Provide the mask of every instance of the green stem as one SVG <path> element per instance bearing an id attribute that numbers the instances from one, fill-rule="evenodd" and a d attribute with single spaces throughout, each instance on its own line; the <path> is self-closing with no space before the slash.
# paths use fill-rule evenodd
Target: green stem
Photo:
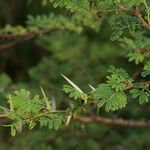
<path id="1" fill-rule="evenodd" d="M 49 110 L 51 111 L 47 111 L 40 114 L 34 117 L 33 120 L 37 118 L 41 117 L 45 115 L 47 115 L 51 113 L 66 113 L 66 110 Z"/>

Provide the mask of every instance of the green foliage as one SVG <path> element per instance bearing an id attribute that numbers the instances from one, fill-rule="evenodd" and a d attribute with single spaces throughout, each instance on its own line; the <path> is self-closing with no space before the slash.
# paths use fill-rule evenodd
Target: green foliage
<path id="1" fill-rule="evenodd" d="M 13 83 L 8 75 L 2 73 L 0 77 L 0 107 L 2 111 L 0 116 L 10 120 L 6 126 L 10 127 L 12 137 L 21 132 L 26 128 L 33 129 L 31 134 L 18 134 L 19 138 L 15 141 L 23 141 L 19 143 L 11 142 L 12 149 L 16 149 L 16 145 L 27 150 L 30 149 L 82 149 L 110 149 L 141 149 L 149 149 L 149 132 L 140 134 L 138 130 L 124 130 L 116 127 L 114 131 L 110 126 L 96 125 L 94 122 L 89 125 L 71 122 L 76 115 L 94 116 L 96 106 L 102 114 L 99 115 L 109 115 L 114 117 L 118 116 L 129 119 L 133 118 L 138 119 L 147 120 L 149 117 L 147 112 L 150 94 L 149 86 L 150 66 L 150 42 L 149 38 L 150 14 L 149 8 L 150 4 L 148 1 L 130 0 L 42 0 L 44 6 L 41 8 L 37 3 L 38 13 L 31 7 L 26 21 L 22 22 L 23 25 L 19 25 L 15 26 L 18 22 L 6 25 L 0 28 L 0 42 L 8 42 L 12 43 L 36 37 L 31 40 L 17 46 L 9 52 L 4 50 L 4 55 L 0 56 L 1 71 L 9 74 L 13 80 Z M 64 95 L 61 91 L 62 81 L 59 74 L 65 74 L 64 78 L 71 85 L 63 85 Z M 120 53 L 123 53 L 130 63 L 123 59 Z M 5 102 L 6 96 L 10 105 L 9 108 Z M 136 105 L 134 99 L 136 99 L 140 105 L 147 104 L 142 106 Z M 39 91 L 41 85 L 41 94 L 36 95 Z M 38 130 L 37 126 L 45 129 Z M 14 92 L 10 92 L 14 89 L 19 89 Z M 115 66 L 110 66 L 107 72 L 107 68 L 111 64 Z M 129 137 L 126 141 L 123 137 Z M 7 19 L 3 24 L 9 22 Z M 0 139 L 0 150 L 2 144 Z M 87 86 L 90 81 L 90 88 Z M 79 87 L 84 87 L 82 91 Z M 117 115 L 117 110 L 121 110 Z M 54 133 L 53 129 L 58 131 Z M 27 137 L 21 139 L 21 136 Z M 75 83 L 80 84 L 78 87 Z M 61 128 L 65 125 L 68 127 Z M 43 13 L 40 9 L 44 9 Z M 10 16 L 5 17 L 10 19 Z M 125 106 L 127 108 L 122 110 Z M 30 91 L 24 89 L 30 89 Z"/>
<path id="2" fill-rule="evenodd" d="M 87 95 L 83 93 L 82 93 L 70 86 L 64 85 L 63 90 L 64 91 L 66 92 L 64 93 L 69 93 L 69 97 L 74 99 L 77 100 L 75 99 L 80 99 L 87 100 Z"/>
<path id="3" fill-rule="evenodd" d="M 61 111 L 57 110 L 53 110 L 51 104 L 48 99 L 42 87 L 41 88 L 43 99 L 36 95 L 33 97 L 30 96 L 30 92 L 23 89 L 19 91 L 15 91 L 14 94 L 10 94 L 6 97 L 9 99 L 10 109 L 4 108 L 7 110 L 8 116 L 14 122 L 11 126 L 11 134 L 14 136 L 18 130 L 20 123 L 23 125 L 27 124 L 30 130 L 39 122 L 41 127 L 46 127 L 50 129 L 58 129 L 62 124 L 62 122 L 66 122 L 67 126 L 70 121 L 71 117 L 87 109 L 83 106 L 91 102 L 91 97 L 97 101 L 97 107 L 99 108 L 104 105 L 106 111 L 114 111 L 122 108 L 126 106 L 127 102 L 127 97 L 124 91 L 128 84 L 132 84 L 129 76 L 125 70 L 116 68 L 112 65 L 108 71 L 112 75 L 107 76 L 107 83 L 101 84 L 96 88 L 91 87 L 93 91 L 88 94 L 84 93 L 80 88 L 69 79 L 66 76 L 62 75 L 65 79 L 71 86 L 64 85 L 63 90 L 65 93 L 69 94 L 69 98 L 74 99 L 75 106 L 69 108 Z M 145 102 L 148 102 L 148 89 L 147 89 L 149 85 L 146 84 L 143 88 L 141 92 L 135 88 L 130 91 L 132 93 L 132 97 L 135 98 L 139 97 L 139 103 L 142 104 Z M 141 88 L 141 85 L 136 87 Z M 79 99 L 82 101 L 77 101 Z M 83 104 L 82 99 L 84 102 Z"/>
<path id="4" fill-rule="evenodd" d="M 69 17 L 61 15 L 56 15 L 53 13 L 48 14 L 50 15 L 39 15 L 35 16 L 29 15 L 26 22 L 26 27 L 18 26 L 6 25 L 4 28 L 0 29 L 0 33 L 4 34 L 13 35 L 27 35 L 31 32 L 36 33 L 34 34 L 42 35 L 42 34 L 56 31 L 61 30 L 67 30 L 72 31 L 77 33 L 81 33 L 83 30 L 83 26 L 97 30 L 99 29 L 100 22 L 98 21 L 98 17 L 93 13 L 88 13 L 88 16 L 87 13 L 83 12 L 82 15 L 78 13 L 73 16 L 69 16 Z"/>
<path id="5" fill-rule="evenodd" d="M 116 92 L 115 93 L 112 89 L 108 84 L 102 84 L 97 87 L 95 91 L 93 97 L 98 100 L 98 106 L 99 108 L 103 106 L 104 104 L 105 106 L 105 110 L 108 111 L 113 111 L 117 110 L 126 106 L 127 102 L 126 100 L 127 100 L 125 93 L 121 91 Z"/>
<path id="6" fill-rule="evenodd" d="M 62 75 L 72 86 L 72 87 L 65 85 L 64 84 L 63 91 L 64 89 L 65 93 L 69 93 L 69 97 L 72 98 L 76 99 L 75 100 L 79 98 L 80 99 L 84 100 L 86 102 L 88 97 L 87 94 L 83 93 L 83 91 L 75 84 L 69 79 L 63 75 Z"/>
<path id="7" fill-rule="evenodd" d="M 128 74 L 125 70 L 116 68 L 113 66 L 111 66 L 108 71 L 112 75 L 107 76 L 107 84 L 100 84 L 96 90 L 94 92 L 93 97 L 99 101 L 98 103 L 98 107 L 103 107 L 101 106 L 105 105 L 105 110 L 108 111 L 113 111 L 117 110 L 126 106 L 127 102 L 127 98 L 125 93 L 124 92 L 125 88 L 130 84 L 132 84 L 131 81 L 132 81 Z"/>
<path id="8" fill-rule="evenodd" d="M 138 64 L 145 61 L 146 63 L 150 58 L 150 54 L 149 50 L 150 46 L 150 42 L 148 37 L 144 36 L 143 35 L 141 32 L 133 32 L 132 34 L 132 38 L 128 38 L 126 37 L 120 40 L 124 43 L 122 45 L 125 49 L 125 53 L 126 57 L 128 57 L 130 62 L 133 61 L 135 61 L 136 64 Z"/>
<path id="9" fill-rule="evenodd" d="M 24 27 L 20 26 L 18 26 L 14 27 L 9 24 L 7 24 L 4 28 L 0 29 L 0 33 L 6 33 L 16 35 L 18 35 L 26 33 L 27 31 Z"/>
<path id="10" fill-rule="evenodd" d="M 51 30 L 55 30 L 62 29 L 60 30 L 67 29 L 80 33 L 82 30 L 82 28 L 72 20 L 71 23 L 68 18 L 64 16 L 55 16 L 55 15 L 51 13 L 52 14 L 50 14 L 46 16 L 47 15 L 32 17 L 34 16 L 28 16 L 27 24 L 28 26 L 29 31 L 36 32 L 42 29 L 47 30 L 45 29 Z"/>
<path id="11" fill-rule="evenodd" d="M 149 88 L 148 84 L 142 84 L 138 85 L 135 85 L 135 88 L 130 90 L 131 95 L 134 99 L 137 98 L 138 98 L 139 104 L 141 104 L 141 105 L 145 103 L 148 103 L 149 101 L 150 90 L 147 88 Z"/>
<path id="12" fill-rule="evenodd" d="M 108 71 L 109 72 L 112 74 L 109 76 L 107 76 L 108 81 L 106 82 L 114 89 L 116 90 L 114 91 L 119 91 L 120 89 L 120 91 L 125 89 L 125 87 L 129 84 L 131 84 L 132 79 L 131 79 L 126 71 L 121 68 L 121 69 L 116 68 L 113 66 L 112 65 Z"/>
<path id="13" fill-rule="evenodd" d="M 48 115 L 45 117 L 40 118 L 39 121 L 41 127 L 47 127 L 49 129 L 53 129 L 57 130 L 61 127 L 63 119 L 63 115 L 61 114 L 55 114 L 51 115 Z"/>
<path id="14" fill-rule="evenodd" d="M 150 74 L 150 62 L 147 62 L 144 66 L 142 74 L 143 77 L 149 76 Z"/>
<path id="15" fill-rule="evenodd" d="M 117 18 L 116 17 L 112 25 L 112 29 L 113 31 L 111 36 L 111 40 L 113 41 L 118 39 L 123 35 L 125 35 L 125 33 L 138 30 L 140 29 L 140 25 L 137 18 L 135 17 L 133 17 L 128 15 L 125 15 L 121 16 Z"/>
<path id="16" fill-rule="evenodd" d="M 51 0 L 49 1 L 53 4 L 54 8 L 60 7 L 64 7 L 69 10 L 74 11 L 78 10 L 79 11 L 81 9 L 88 9 L 89 8 L 89 4 L 88 1 L 84 0 L 77 0 L 73 1 L 67 0 L 63 1 L 65 0 Z M 47 2 L 47 0 L 43 0 L 43 3 L 46 4 Z"/>
<path id="17" fill-rule="evenodd" d="M 33 114 L 37 114 L 44 108 L 43 106 L 43 102 L 39 97 L 38 95 L 37 95 L 33 97 L 34 98 L 30 97 L 30 92 L 23 89 L 19 91 L 15 91 L 13 95 L 8 95 L 8 97 L 9 101 L 7 101 L 11 104 L 12 102 L 12 107 L 15 112 L 16 113 L 12 112 L 12 117 L 13 115 L 14 119 L 22 119 L 20 118 L 24 119 L 26 116 L 27 115 Z"/>
<path id="18" fill-rule="evenodd" d="M 30 92 L 23 89 L 19 90 L 21 91 L 15 91 L 14 94 L 9 95 L 7 96 L 9 100 L 8 99 L 9 106 L 10 104 L 10 109 L 6 109 L 8 116 L 12 121 L 13 119 L 13 123 L 9 125 L 11 128 L 11 135 L 14 136 L 16 135 L 16 132 L 21 132 L 23 124 L 24 125 L 28 125 L 29 129 L 32 129 L 39 121 L 40 126 L 42 127 L 46 127 L 50 129 L 54 128 L 52 129 L 58 130 L 60 127 L 64 118 L 63 115 L 64 112 L 62 111 L 58 111 L 47 109 L 47 105 L 46 101 L 44 104 L 44 99 L 40 98 L 37 94 L 33 97 L 30 96 Z"/>
<path id="19" fill-rule="evenodd" d="M 139 0 L 130 0 L 132 1 L 125 0 L 121 0 L 122 5 L 127 7 L 130 8 L 131 8 L 139 2 Z"/>

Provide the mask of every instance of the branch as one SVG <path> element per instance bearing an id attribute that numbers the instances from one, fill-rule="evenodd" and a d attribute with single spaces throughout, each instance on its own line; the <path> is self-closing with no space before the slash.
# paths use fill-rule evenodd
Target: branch
<path id="1" fill-rule="evenodd" d="M 150 31 L 150 25 L 146 22 L 142 16 L 142 13 L 141 15 L 139 7 L 134 8 L 136 9 L 131 10 L 125 7 L 120 5 L 120 4 L 117 3 L 116 6 L 118 9 L 124 12 L 135 15 L 146 29 L 149 31 Z"/>
<path id="2" fill-rule="evenodd" d="M 130 11 L 130 9 L 123 6 L 118 3 L 115 4 L 118 9 L 124 12 L 131 14 L 133 13 L 131 9 Z"/>
<path id="3" fill-rule="evenodd" d="M 17 45 L 17 44 L 27 40 L 35 38 L 37 36 L 44 35 L 42 34 L 47 34 L 51 32 L 57 30 L 55 29 L 46 29 L 44 30 L 40 30 L 37 32 L 28 32 L 24 34 L 18 35 L 4 34 L 0 34 L 0 38 L 12 39 L 16 39 L 16 40 L 6 43 L 0 45 L 0 51 L 14 46 Z"/>
<path id="4" fill-rule="evenodd" d="M 16 35 L 7 33 L 1 34 L 0 33 L 0 38 L 12 39 L 16 39 L 14 38 L 19 39 L 17 38 L 22 39 L 20 38 L 26 39 L 30 39 L 36 36 L 49 33 L 49 32 L 57 30 L 55 27 L 55 29 L 51 29 L 47 28 L 48 29 L 39 29 L 38 31 L 34 32 L 28 32 L 21 34 Z"/>
<path id="5" fill-rule="evenodd" d="M 11 122 L 11 120 L 6 118 L 0 118 L 0 125 L 2 125 L 7 124 Z"/>
<path id="6" fill-rule="evenodd" d="M 7 34 L 2 35 L 1 33 L 0 38 L 4 38 L 11 39 L 16 38 L 18 39 L 5 43 L 0 45 L 0 51 L 6 49 L 7 49 L 16 45 L 19 43 L 24 41 L 27 40 L 31 39 L 35 37 L 35 33 L 26 33 L 28 34 L 18 35 L 20 36 Z"/>
<path id="7" fill-rule="evenodd" d="M 140 10 L 137 6 L 133 11 L 134 15 L 138 17 L 139 20 L 148 31 L 150 31 L 150 25 L 146 22 L 142 16 L 141 12 L 140 14 Z"/>
<path id="8" fill-rule="evenodd" d="M 74 120 L 82 123 L 100 123 L 108 125 L 122 126 L 127 127 L 142 128 L 150 128 L 150 124 L 149 122 L 147 123 L 143 121 L 127 120 L 116 118 L 118 119 L 114 118 L 116 119 L 109 118 L 97 117 L 86 117 L 76 116 L 75 115 Z"/>
<path id="9" fill-rule="evenodd" d="M 76 115 L 78 116 L 76 116 L 72 119 L 78 122 L 85 123 L 98 123 L 114 126 L 122 126 L 126 127 L 141 128 L 150 128 L 150 123 L 148 122 L 140 121 L 130 120 L 126 120 L 118 118 L 113 118 L 97 117 L 83 117 Z M 11 119 L 5 118 L 7 117 L 7 113 L 6 115 L 4 114 L 2 115 L 1 116 L 0 121 L 0 125 L 3 124 L 7 124 L 11 122 Z"/>
<path id="10" fill-rule="evenodd" d="M 19 38 L 23 38 L 31 36 L 35 34 L 37 32 L 25 32 L 27 33 L 19 34 L 10 34 L 8 33 L 0 34 L 0 38 L 11 39 Z"/>
<path id="11" fill-rule="evenodd" d="M 10 41 L 12 42 L 3 43 L 5 44 L 0 44 L 0 51 L 1 51 L 5 49 L 7 49 L 14 46 L 18 43 L 20 42 L 17 41 Z"/>

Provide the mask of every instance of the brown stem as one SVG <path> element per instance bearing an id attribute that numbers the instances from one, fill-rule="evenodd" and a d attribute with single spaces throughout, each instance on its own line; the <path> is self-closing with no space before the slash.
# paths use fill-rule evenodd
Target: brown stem
<path id="1" fill-rule="evenodd" d="M 122 126 L 127 127 L 142 128 L 150 128 L 150 124 L 148 121 L 148 123 L 143 121 L 127 120 L 116 118 L 118 119 L 114 118 L 116 119 L 109 118 L 97 117 L 86 117 L 76 116 L 75 115 L 74 120 L 82 123 L 100 123 L 108 125 Z"/>
<path id="2" fill-rule="evenodd" d="M 56 29 L 47 29 L 43 30 L 39 30 L 38 32 L 28 32 L 24 34 L 20 35 L 3 34 L 0 34 L 0 38 L 13 39 L 14 39 L 16 40 L 6 43 L 0 45 L 0 50 L 2 50 L 15 46 L 17 44 L 27 40 L 35 38 L 37 36 L 44 35 L 42 34 L 47 34 L 53 31 L 56 31 Z"/>
<path id="3" fill-rule="evenodd" d="M 11 39 L 15 38 L 13 39 L 17 38 L 18 39 L 5 43 L 0 45 L 0 51 L 6 49 L 7 49 L 16 45 L 19 43 L 24 41 L 27 40 L 31 39 L 35 37 L 35 33 L 29 33 L 31 34 L 27 33 L 28 34 L 24 34 L 19 36 L 6 34 L 2 35 L 1 33 L 0 38 L 4 37 L 3 38 Z"/>
<path id="4" fill-rule="evenodd" d="M 131 82 L 124 90 L 124 91 L 129 90 L 133 88 L 133 84 Z"/>
<path id="5" fill-rule="evenodd" d="M 143 25 L 146 29 L 150 31 L 150 25 L 146 22 L 142 16 L 141 12 L 140 14 L 140 10 L 137 6 L 133 11 L 133 14 L 138 17 L 139 20 Z"/>
<path id="6" fill-rule="evenodd" d="M 135 15 L 139 20 L 144 27 L 149 31 L 150 31 L 150 25 L 146 22 L 142 16 L 142 13 L 141 15 L 139 7 L 134 8 L 136 9 L 131 10 L 125 7 L 120 5 L 120 4 L 117 3 L 116 6 L 118 9 L 124 12 Z"/>
<path id="7" fill-rule="evenodd" d="M 78 116 L 78 115 L 74 117 L 73 120 L 74 120 L 81 123 L 97 123 L 109 125 L 116 126 L 130 127 L 137 128 L 150 128 L 150 123 L 148 122 L 143 121 L 127 120 L 122 119 L 118 118 L 113 118 L 97 117 L 86 117 Z M 3 117 L 5 118 L 0 118 L 0 124 L 6 124 L 11 122 L 11 120 L 7 118 Z"/>
<path id="8" fill-rule="evenodd" d="M 118 10 L 128 13 L 132 14 L 132 10 L 129 9 L 123 6 L 118 3 L 115 4 L 118 9 Z"/>
<path id="9" fill-rule="evenodd" d="M 18 43 L 20 42 L 16 41 L 10 41 L 12 42 L 8 42 L 0 45 L 0 51 L 5 50 L 3 49 L 7 49 L 14 46 Z"/>
<path id="10" fill-rule="evenodd" d="M 150 31 L 150 26 L 145 20 L 142 16 L 142 13 L 141 15 L 140 10 L 138 6 L 135 7 L 137 8 L 130 10 L 132 9 L 127 8 L 123 6 L 118 3 L 114 4 L 117 6 L 115 7 L 119 9 L 118 10 L 129 14 L 134 15 L 138 18 L 142 25 L 149 31 Z"/>

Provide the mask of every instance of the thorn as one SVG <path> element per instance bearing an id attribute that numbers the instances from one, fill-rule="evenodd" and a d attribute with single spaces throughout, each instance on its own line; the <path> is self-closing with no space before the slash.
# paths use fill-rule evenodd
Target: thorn
<path id="1" fill-rule="evenodd" d="M 88 84 L 91 89 L 95 91 L 95 89 L 92 85 Z"/>
<path id="2" fill-rule="evenodd" d="M 13 105 L 10 93 L 8 96 L 9 100 L 10 107 L 10 111 L 14 111 Z"/>
<path id="3" fill-rule="evenodd" d="M 51 110 L 51 106 L 45 93 L 42 87 L 41 86 L 41 90 L 44 100 L 45 100 L 46 108 L 49 110 Z"/>
<path id="4" fill-rule="evenodd" d="M 68 83 L 71 83 L 69 84 L 73 86 L 71 87 L 73 87 L 78 91 L 81 93 L 83 93 L 83 91 L 75 84 L 69 79 L 65 76 L 62 74 L 61 74 Z"/>

